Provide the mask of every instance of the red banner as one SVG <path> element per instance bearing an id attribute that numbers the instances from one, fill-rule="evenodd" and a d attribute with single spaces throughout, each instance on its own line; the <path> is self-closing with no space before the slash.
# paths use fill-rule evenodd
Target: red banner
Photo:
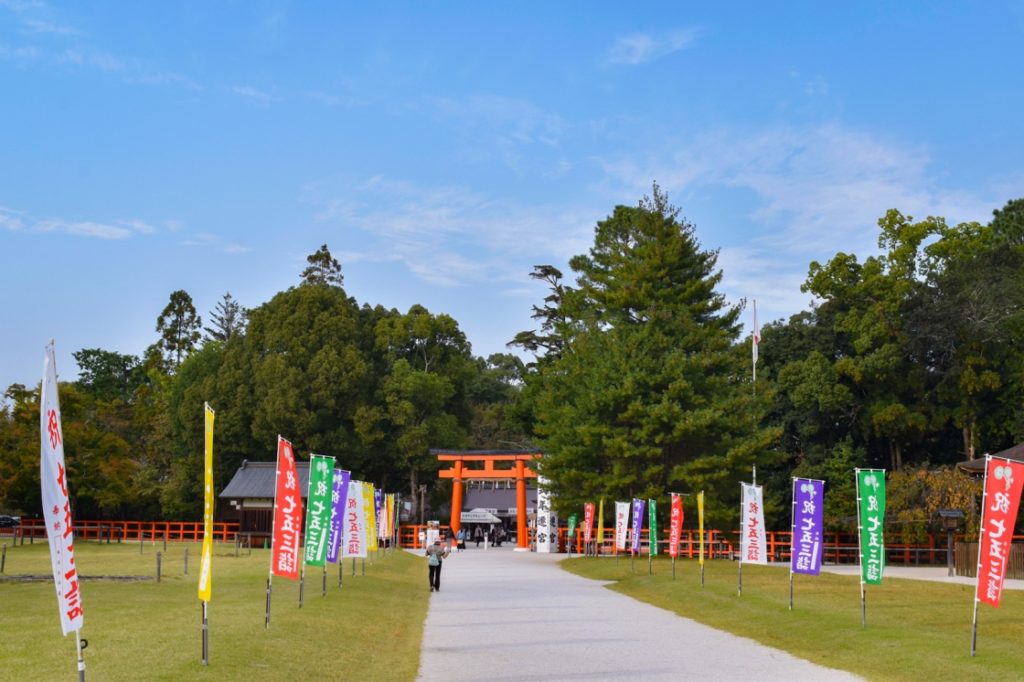
<path id="1" fill-rule="evenodd" d="M 302 528 L 303 506 L 300 485 L 296 470 L 294 455 L 291 444 L 279 436 L 275 492 L 275 508 L 272 547 L 272 574 L 294 580 L 298 580 L 299 568 L 300 538 Z"/>
<path id="2" fill-rule="evenodd" d="M 669 552 L 671 557 L 675 558 L 678 556 L 681 533 L 684 516 L 682 505 L 682 500 L 680 494 L 672 493 L 671 498 L 670 523 Z"/>
<path id="3" fill-rule="evenodd" d="M 593 503 L 585 503 L 584 508 L 584 542 L 589 544 L 592 540 L 592 533 L 595 507 Z"/>
<path id="4" fill-rule="evenodd" d="M 976 599 L 998 608 L 1010 552 L 1011 543 L 1024 481 L 1024 463 L 1005 459 L 989 458 L 986 469 L 985 492 L 983 500 L 982 525 L 976 591 Z"/>

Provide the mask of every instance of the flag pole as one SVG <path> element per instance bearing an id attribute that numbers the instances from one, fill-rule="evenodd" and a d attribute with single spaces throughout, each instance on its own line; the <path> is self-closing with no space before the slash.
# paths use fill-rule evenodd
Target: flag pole
<path id="1" fill-rule="evenodd" d="M 81 629 L 75 630 L 76 636 L 77 668 L 78 670 L 79 682 L 85 682 L 85 665 L 83 652 L 87 645 L 87 641 L 81 638 Z"/>
<path id="2" fill-rule="evenodd" d="M 794 574 L 793 569 L 794 551 L 796 536 L 795 516 L 796 508 L 797 478 L 792 478 L 793 484 L 791 515 L 791 545 L 790 552 L 791 556 L 790 561 L 789 590 L 789 610 L 793 610 L 793 596 Z"/>
<path id="3" fill-rule="evenodd" d="M 858 531 L 858 551 L 860 574 L 860 591 L 861 605 L 862 627 L 866 627 L 866 598 L 864 578 L 864 567 L 863 544 L 861 538 L 863 531 L 861 512 L 861 500 L 859 468 L 855 468 L 856 495 L 857 505 Z"/>
<path id="4" fill-rule="evenodd" d="M 327 592 L 327 563 L 325 560 L 323 568 L 322 591 L 322 596 L 326 598 Z"/>
<path id="5" fill-rule="evenodd" d="M 756 397 L 756 365 L 758 358 L 758 347 L 760 339 L 760 333 L 757 321 L 756 298 L 753 301 L 753 318 L 752 341 L 752 388 L 753 396 Z"/>
<path id="6" fill-rule="evenodd" d="M 265 623 L 265 628 L 269 628 L 271 617 L 272 589 L 272 576 L 273 574 L 272 567 L 268 575 L 266 591 Z"/>
<path id="7" fill-rule="evenodd" d="M 208 602 L 204 600 L 201 602 L 202 606 L 202 664 L 207 667 L 209 660 L 208 620 Z"/>
<path id="8" fill-rule="evenodd" d="M 986 464 L 985 469 L 986 473 L 983 485 L 983 494 L 981 503 L 982 517 L 979 521 L 979 537 L 977 559 L 976 574 L 975 595 L 973 608 L 972 627 L 971 654 L 972 658 L 976 656 L 978 605 L 979 601 L 978 596 L 981 578 L 982 562 L 981 550 L 984 534 L 984 511 L 986 507 L 987 498 L 988 473 L 990 456 L 986 454 Z"/>

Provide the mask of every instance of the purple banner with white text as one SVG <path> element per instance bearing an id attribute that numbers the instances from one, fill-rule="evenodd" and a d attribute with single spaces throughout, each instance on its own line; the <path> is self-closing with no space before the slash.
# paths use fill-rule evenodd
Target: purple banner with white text
<path id="1" fill-rule="evenodd" d="M 793 485 L 791 572 L 812 575 L 819 575 L 822 556 L 823 506 L 824 482 L 820 480 L 793 478 Z"/>
<path id="2" fill-rule="evenodd" d="M 351 474 L 347 471 L 335 469 L 332 481 L 332 507 L 330 523 L 330 531 L 328 545 L 327 561 L 337 564 L 342 536 L 342 525 L 349 482 Z"/>
<path id="3" fill-rule="evenodd" d="M 639 554 L 641 542 L 641 534 L 644 516 L 645 500 L 633 498 L 632 511 L 632 551 Z"/>

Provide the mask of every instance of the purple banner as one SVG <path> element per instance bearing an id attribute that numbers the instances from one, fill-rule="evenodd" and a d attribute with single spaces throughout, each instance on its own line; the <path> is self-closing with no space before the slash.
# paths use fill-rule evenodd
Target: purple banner
<path id="1" fill-rule="evenodd" d="M 380 489 L 374 488 L 375 523 L 378 539 L 383 539 L 385 536 L 385 530 L 383 526 L 383 520 L 381 512 L 382 508 L 382 492 Z"/>
<path id="2" fill-rule="evenodd" d="M 330 523 L 330 530 L 328 542 L 327 561 L 337 564 L 342 534 L 342 523 L 351 472 L 335 469 L 332 483 L 332 507 Z"/>
<path id="3" fill-rule="evenodd" d="M 644 514 L 645 500 L 633 498 L 632 511 L 632 530 L 633 534 L 632 539 L 632 552 L 640 553 L 640 540 Z"/>
<path id="4" fill-rule="evenodd" d="M 791 572 L 812 575 L 818 575 L 820 571 L 822 554 L 823 510 L 823 502 L 824 482 L 820 480 L 793 478 L 793 489 Z"/>

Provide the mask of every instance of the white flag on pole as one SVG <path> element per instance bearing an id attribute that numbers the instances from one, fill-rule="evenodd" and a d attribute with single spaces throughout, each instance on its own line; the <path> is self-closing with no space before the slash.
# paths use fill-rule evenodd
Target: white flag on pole
<path id="1" fill-rule="evenodd" d="M 629 521 L 629 515 L 630 503 L 615 501 L 616 513 L 615 524 L 615 547 L 619 550 L 625 551 L 626 547 L 626 538 Z"/>
<path id="2" fill-rule="evenodd" d="M 741 554 L 740 559 L 743 563 L 760 564 L 767 564 L 766 539 L 764 525 L 763 496 L 761 486 L 741 483 L 742 500 L 741 505 Z"/>
<path id="3" fill-rule="evenodd" d="M 41 436 L 41 467 L 40 471 L 42 504 L 50 551 L 52 568 L 63 635 L 80 630 L 83 625 L 83 611 L 73 545 L 73 525 L 68 493 L 68 483 L 66 474 L 53 342 L 45 350 L 40 416 Z"/>

